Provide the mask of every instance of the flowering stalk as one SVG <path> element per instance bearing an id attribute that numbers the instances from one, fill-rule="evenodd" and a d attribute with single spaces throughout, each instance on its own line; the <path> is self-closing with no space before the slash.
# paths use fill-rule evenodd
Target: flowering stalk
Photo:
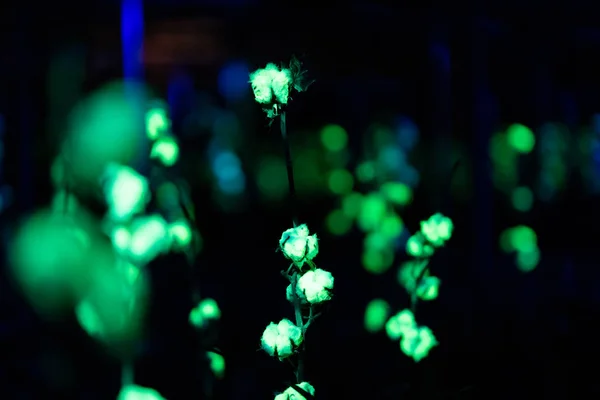
<path id="1" fill-rule="evenodd" d="M 181 239 L 177 249 L 183 253 L 187 262 L 188 280 L 190 284 L 190 299 L 193 305 L 188 318 L 189 322 L 194 328 L 202 349 L 211 351 L 203 352 L 198 358 L 210 364 L 213 374 L 207 374 L 203 386 L 206 396 L 211 397 L 213 377 L 221 378 L 224 374 L 225 362 L 223 356 L 212 351 L 215 338 L 217 331 L 215 322 L 220 318 L 221 312 L 215 300 L 208 298 L 202 299 L 200 291 L 194 281 L 194 262 L 199 249 L 199 237 L 193 205 L 185 184 L 180 179 L 174 179 L 168 174 L 169 168 L 174 167 L 179 156 L 179 146 L 170 129 L 171 125 L 166 108 L 158 104 L 149 109 L 146 116 L 147 136 L 152 142 L 151 159 L 157 163 L 152 175 L 159 179 L 162 185 L 170 188 L 172 198 L 163 205 L 165 214 L 171 216 L 176 222 L 171 231 Z"/>
<path id="2" fill-rule="evenodd" d="M 279 115 L 280 121 L 280 129 L 284 150 L 290 200 L 292 211 L 293 228 L 286 230 L 279 241 L 280 249 L 286 258 L 293 261 L 287 270 L 280 273 L 290 282 L 286 292 L 286 298 L 293 304 L 295 323 L 283 318 L 279 323 L 271 322 L 264 331 L 261 340 L 261 348 L 270 355 L 278 357 L 281 361 L 286 359 L 293 365 L 297 384 L 291 386 L 276 396 L 274 400 L 306 399 L 313 398 L 315 390 L 313 386 L 304 381 L 304 364 L 305 338 L 308 327 L 319 314 L 314 313 L 314 305 L 330 300 L 333 287 L 333 278 L 331 273 L 317 268 L 312 260 L 318 254 L 318 244 L 316 235 L 309 235 L 308 227 L 304 224 L 298 226 L 296 216 L 296 197 L 293 167 L 288 139 L 285 107 L 288 102 L 290 92 L 294 89 L 299 92 L 306 90 L 310 83 L 304 83 L 303 72 L 298 61 L 293 58 L 288 68 L 280 68 L 274 64 L 268 64 L 264 69 L 260 69 L 250 74 L 250 82 L 256 99 L 271 120 Z M 302 270 L 305 265 L 309 266 L 309 270 Z M 293 355 L 296 359 L 295 363 L 290 360 Z"/>
<path id="3" fill-rule="evenodd" d="M 451 220 L 447 218 L 441 218 L 439 212 L 428 221 L 421 223 L 422 227 L 421 232 L 424 236 L 424 240 L 430 248 L 434 248 L 443 245 L 443 242 L 440 242 L 438 238 L 432 242 L 428 241 L 427 238 L 430 234 L 435 237 L 440 235 L 440 232 L 426 233 L 423 229 L 423 225 L 430 231 L 438 229 L 437 225 L 442 225 L 442 231 L 445 229 L 449 229 L 448 238 L 444 240 L 450 239 L 453 227 Z M 414 289 L 411 293 L 411 309 L 414 315 L 415 314 L 419 296 L 418 295 L 418 288 L 422 287 L 425 284 L 424 279 L 429 276 L 430 270 L 429 258 L 433 255 L 433 251 L 432 254 L 425 257 L 420 254 L 414 254 L 416 263 L 419 265 L 426 264 L 421 269 L 415 280 L 415 284 Z M 450 191 L 452 181 L 461 163 L 460 159 L 455 161 L 449 173 L 448 180 L 447 179 L 448 185 L 446 190 Z M 442 236 L 445 235 L 445 232 L 441 232 Z M 431 221 L 435 218 L 435 222 Z M 446 227 L 447 224 L 449 228 Z"/>
<path id="4" fill-rule="evenodd" d="M 399 341 L 402 352 L 417 362 L 426 357 L 431 349 L 438 344 L 433 332 L 427 327 L 417 323 L 415 316 L 418 299 L 427 300 L 432 300 L 436 298 L 439 290 L 440 280 L 436 277 L 429 275 L 429 261 L 435 250 L 443 246 L 452 237 L 453 223 L 449 218 L 437 213 L 421 223 L 420 230 L 409 238 L 406 244 L 406 252 L 415 259 L 411 262 L 407 263 L 401 268 L 400 275 L 403 284 L 411 296 L 411 308 L 403 310 L 390 318 L 386 324 L 386 331 L 390 339 Z"/>

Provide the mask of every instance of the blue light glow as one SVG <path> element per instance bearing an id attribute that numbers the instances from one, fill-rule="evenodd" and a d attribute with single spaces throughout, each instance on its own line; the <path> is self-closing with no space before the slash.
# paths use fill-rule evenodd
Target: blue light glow
<path id="1" fill-rule="evenodd" d="M 143 7 L 142 0 L 122 0 L 121 7 L 121 32 L 123 63 L 123 74 L 126 79 L 132 79 L 136 80 L 141 79 L 143 71 L 141 58 L 143 45 Z"/>
<path id="2" fill-rule="evenodd" d="M 248 84 L 249 74 L 249 67 L 244 61 L 233 61 L 223 66 L 219 74 L 218 81 L 218 86 L 220 94 L 227 100 L 232 101 L 239 100 L 249 93 L 250 84 Z"/>

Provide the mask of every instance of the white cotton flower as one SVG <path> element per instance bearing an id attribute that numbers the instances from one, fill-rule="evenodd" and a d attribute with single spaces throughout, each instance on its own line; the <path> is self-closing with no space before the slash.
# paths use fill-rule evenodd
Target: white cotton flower
<path id="1" fill-rule="evenodd" d="M 293 82 L 291 71 L 285 68 L 281 69 L 273 63 L 269 63 L 264 69 L 260 69 L 250 74 L 250 81 L 256 101 L 261 104 L 270 104 L 274 102 L 281 104 L 287 104 L 288 102 L 290 89 Z"/>
<path id="2" fill-rule="evenodd" d="M 267 104 L 271 102 L 273 96 L 273 92 L 271 86 L 271 72 L 268 65 L 266 69 L 260 69 L 256 71 L 250 75 L 250 81 L 256 101 L 261 104 Z"/>
<path id="3" fill-rule="evenodd" d="M 320 269 L 315 269 L 307 272 L 298 280 L 298 291 L 303 294 L 307 301 L 312 304 L 320 303 L 331 299 L 331 291 L 334 286 L 334 278 L 330 272 Z"/>
<path id="4" fill-rule="evenodd" d="M 274 94 L 278 102 L 282 104 L 287 104 L 289 96 L 290 86 L 291 88 L 292 78 L 291 71 L 287 69 L 283 69 L 279 71 L 275 71 L 272 75 L 272 79 L 271 86 Z"/>
<path id="5" fill-rule="evenodd" d="M 130 229 L 131 235 L 129 243 L 128 255 L 133 262 L 139 265 L 145 265 L 161 254 L 168 252 L 171 248 L 172 238 L 169 232 L 167 223 L 161 215 L 151 215 L 137 218 L 133 221 Z"/>
<path id="6" fill-rule="evenodd" d="M 401 338 L 405 333 L 415 329 L 417 325 L 415 320 L 414 315 L 410 309 L 406 309 L 393 316 L 389 319 L 385 326 L 388 337 L 392 340 L 397 340 Z"/>
<path id="7" fill-rule="evenodd" d="M 306 223 L 299 226 L 284 231 L 279 242 L 280 248 L 286 257 L 290 259 L 294 264 L 300 268 L 304 265 L 305 261 L 311 261 L 318 253 L 318 240 L 316 234 L 310 235 Z"/>
<path id="8" fill-rule="evenodd" d="M 275 396 L 274 400 L 306 400 L 306 397 L 300 393 L 293 387 L 288 387 L 284 392 L 279 394 Z M 312 396 L 316 393 L 314 388 L 309 382 L 303 382 L 297 385 L 297 386 L 307 392 Z"/>
<path id="9" fill-rule="evenodd" d="M 261 346 L 270 356 L 278 356 L 280 360 L 282 360 L 292 355 L 295 347 L 299 346 L 303 341 L 301 328 L 295 325 L 287 319 L 282 319 L 278 324 L 272 323 L 269 324 L 263 333 L 261 340 Z"/>
<path id="10" fill-rule="evenodd" d="M 127 385 L 123 387 L 118 395 L 117 400 L 166 400 L 156 390 L 136 385 Z"/>
<path id="11" fill-rule="evenodd" d="M 133 215 L 143 212 L 147 203 L 150 199 L 150 191 L 147 179 L 130 167 L 112 163 L 105 168 L 103 179 L 104 183 L 103 186 L 105 198 L 108 206 L 108 215 L 111 220 L 120 222 L 129 220 Z"/>

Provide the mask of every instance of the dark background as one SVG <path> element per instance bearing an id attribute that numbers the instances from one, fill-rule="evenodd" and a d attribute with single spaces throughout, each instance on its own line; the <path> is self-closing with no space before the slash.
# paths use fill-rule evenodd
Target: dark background
<path id="1" fill-rule="evenodd" d="M 189 43 L 166 63 L 145 65 L 145 80 L 163 98 L 173 73 L 184 71 L 196 92 L 211 93 L 221 106 L 216 84 L 219 68 L 229 59 L 244 59 L 252 69 L 299 54 L 316 83 L 307 93 L 296 96 L 289 110 L 290 126 L 311 130 L 331 121 L 347 126 L 353 153 L 361 153 L 362 136 L 373 118 L 400 113 L 410 116 L 419 127 L 424 147 L 442 143 L 462 146 L 462 154 L 424 152 L 414 161 L 423 176 L 413 204 L 401 213 L 409 229 L 414 232 L 420 220 L 439 210 L 455 220 L 456 236 L 435 259 L 432 268 L 444 283 L 439 300 L 419 307 L 419 320 L 432 328 L 441 344 L 419 365 L 406 358 L 384 334 L 370 335 L 363 328 L 363 308 L 373 297 L 384 297 L 397 310 L 407 306 L 408 298 L 389 275 L 371 276 L 359 265 L 362 234 L 355 230 L 343 239 L 322 234 L 318 264 L 336 276 L 336 299 L 308 333 L 307 378 L 317 389 L 317 398 L 430 399 L 464 399 L 506 396 L 531 396 L 537 398 L 571 398 L 584 392 L 592 396 L 600 394 L 596 377 L 598 297 L 596 196 L 589 192 L 576 172 L 570 173 L 567 185 L 552 202 L 537 201 L 529 214 L 518 214 L 492 184 L 487 142 L 494 131 L 516 121 L 535 128 L 548 121 L 562 122 L 575 131 L 590 123 L 592 115 L 600 110 L 600 30 L 593 8 L 577 1 L 560 7 L 522 2 L 493 2 L 484 8 L 461 2 L 450 7 L 352 3 L 343 5 L 305 4 L 301 9 L 272 2 L 213 2 L 210 6 L 156 1 L 146 4 L 146 44 L 156 35 L 184 31 L 185 40 L 168 37 L 166 49 L 188 39 Z M 84 94 L 122 75 L 118 2 L 78 5 L 64 3 L 14 6 L 2 14 L 0 69 L 0 111 L 5 119 L 3 178 L 13 189 L 13 202 L 1 215 L 6 237 L 14 220 L 51 199 L 48 168 L 57 150 L 48 125 L 47 69 L 54 54 L 74 48 L 85 57 Z M 190 182 L 205 246 L 197 261 L 197 280 L 204 295 L 216 298 L 224 311 L 217 344 L 227 359 L 227 376 L 215 389 L 215 398 L 256 399 L 268 398 L 294 380 L 290 367 L 257 350 L 262 329 L 270 322 L 293 314 L 282 294 L 286 284 L 278 272 L 286 264 L 275 250 L 280 233 L 292 222 L 287 204 L 265 205 L 255 196 L 247 195 L 242 211 L 230 212 L 217 208 L 208 183 L 183 168 L 183 174 Z M 74 321 L 41 321 L 4 278 L 0 292 L 1 398 L 35 399 L 50 395 L 62 398 L 113 399 L 119 388 L 119 362 L 85 336 Z M 187 327 L 186 276 L 172 273 L 181 260 L 167 259 L 152 267 L 155 285 L 150 332 L 136 366 L 138 384 L 154 387 L 168 399 L 200 398 L 201 379 L 196 373 L 194 336 Z M 511 258 L 499 252 L 496 239 L 502 229 L 522 222 L 538 231 L 543 262 L 528 276 L 517 271 Z M 279 147 L 277 131 L 266 128 L 259 109 L 251 104 L 251 160 L 259 159 L 262 147 Z M 323 195 L 299 200 L 300 218 L 317 232 L 336 199 Z M 469 179 L 469 195 L 457 202 L 444 183 L 451 165 L 457 161 Z M 182 164 L 205 155 L 206 139 L 186 137 Z M 246 235 L 244 251 L 230 251 L 239 234 Z"/>

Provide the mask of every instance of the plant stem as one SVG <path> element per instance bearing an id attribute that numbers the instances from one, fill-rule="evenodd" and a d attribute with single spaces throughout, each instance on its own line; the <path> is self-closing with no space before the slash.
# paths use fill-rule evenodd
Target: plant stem
<path id="1" fill-rule="evenodd" d="M 417 291 L 420 284 L 426 274 L 429 270 L 429 263 L 426 264 L 421 270 L 416 280 L 415 281 L 415 287 L 411 295 L 411 310 L 414 316 L 416 313 L 416 307 L 418 302 Z M 421 259 L 416 260 L 420 263 L 421 263 L 425 260 L 422 259 Z"/>
<path id="2" fill-rule="evenodd" d="M 293 165 L 291 156 L 290 147 L 287 131 L 286 112 L 282 111 L 280 115 L 280 130 L 282 138 L 284 149 L 284 153 L 286 164 L 286 169 L 287 173 L 290 202 L 292 211 L 292 216 L 294 228 L 297 226 L 296 209 L 296 193 L 294 176 Z"/>
<path id="3" fill-rule="evenodd" d="M 303 341 L 298 350 L 297 357 L 296 369 L 295 373 L 297 382 L 298 384 L 304 381 L 304 369 L 305 333 L 304 323 L 303 321 L 300 298 L 297 293 L 297 285 L 299 277 L 298 272 L 294 272 L 291 280 L 293 299 L 293 303 L 295 315 L 296 325 L 302 329 L 302 333 Z"/>
<path id="4" fill-rule="evenodd" d="M 133 365 L 130 361 L 126 361 L 122 363 L 121 378 L 121 386 L 126 386 L 135 384 L 134 383 L 134 369 Z"/>

